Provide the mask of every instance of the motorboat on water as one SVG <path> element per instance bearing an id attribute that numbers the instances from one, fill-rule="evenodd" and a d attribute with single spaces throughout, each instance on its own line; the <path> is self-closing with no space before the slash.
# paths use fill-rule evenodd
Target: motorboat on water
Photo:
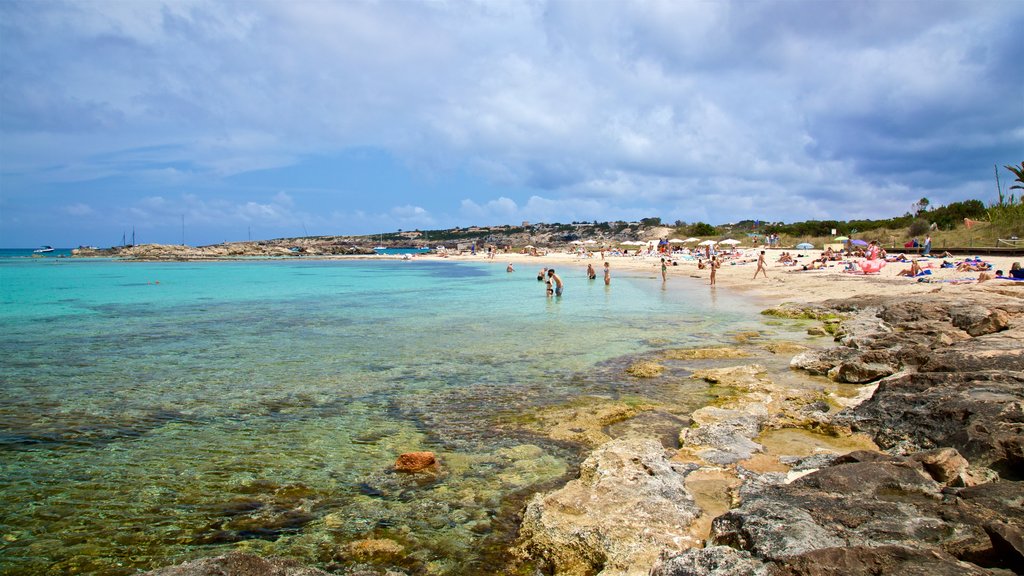
<path id="1" fill-rule="evenodd" d="M 40 254 L 54 252 L 54 248 L 50 246 L 45 245 L 41 247 L 40 248 L 33 251 L 34 254 Z"/>

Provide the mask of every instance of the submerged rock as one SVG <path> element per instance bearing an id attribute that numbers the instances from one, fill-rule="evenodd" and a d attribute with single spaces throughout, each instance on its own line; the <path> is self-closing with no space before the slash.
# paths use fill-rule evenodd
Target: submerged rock
<path id="1" fill-rule="evenodd" d="M 422 452 L 413 452 L 401 454 L 396 461 L 394 468 L 399 472 L 418 472 L 432 467 L 436 465 L 437 461 L 433 452 L 424 451 Z"/>
<path id="2" fill-rule="evenodd" d="M 225 555 L 186 562 L 180 565 L 162 568 L 145 573 L 144 576 L 328 576 L 327 572 L 303 565 L 297 561 L 283 558 L 264 558 L 251 554 L 235 553 Z"/>

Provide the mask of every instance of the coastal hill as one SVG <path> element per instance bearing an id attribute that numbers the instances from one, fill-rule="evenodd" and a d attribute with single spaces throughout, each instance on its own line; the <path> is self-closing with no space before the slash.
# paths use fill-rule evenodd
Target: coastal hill
<path id="1" fill-rule="evenodd" d="M 229 242 L 199 247 L 153 244 L 118 246 L 102 249 L 80 247 L 72 252 L 74 256 L 100 256 L 151 259 L 195 259 L 247 257 L 370 255 L 377 246 L 388 248 L 409 247 L 465 250 L 493 246 L 519 251 L 528 246 L 542 248 L 563 247 L 574 242 L 582 242 L 589 248 L 620 245 L 625 242 L 693 238 L 721 240 L 732 237 L 747 246 L 760 244 L 768 234 L 778 235 L 780 247 L 792 247 L 805 242 L 819 248 L 837 238 L 875 240 L 888 249 L 915 247 L 929 235 L 936 250 L 973 249 L 983 247 L 1006 249 L 1022 248 L 1018 237 L 1024 235 L 1024 203 L 1013 197 L 988 207 L 978 200 L 969 200 L 931 208 L 926 199 L 921 199 L 912 213 L 881 220 L 815 220 L 790 223 L 747 220 L 714 226 L 703 222 L 687 223 L 679 220 L 669 224 L 656 217 L 643 218 L 639 221 L 548 223 L 461 227 L 439 230 L 409 230 L 360 236 L 342 235 L 296 237 L 254 241 Z"/>
<path id="2" fill-rule="evenodd" d="M 371 255 L 375 246 L 390 248 L 403 247 L 445 247 L 451 249 L 467 248 L 475 244 L 479 248 L 488 245 L 520 247 L 531 245 L 540 247 L 561 246 L 575 240 L 591 240 L 595 243 L 611 245 L 626 241 L 655 239 L 674 233 L 672 228 L 661 226 L 657 219 L 647 223 L 618 223 L 540 224 L 514 227 L 508 226 L 459 228 L 424 232 L 415 231 L 366 236 L 313 236 L 254 241 L 231 242 L 195 247 L 184 245 L 145 244 L 102 248 L 78 248 L 72 251 L 73 256 L 86 257 L 118 257 L 148 259 L 206 259 L 210 258 L 359 255 Z"/>

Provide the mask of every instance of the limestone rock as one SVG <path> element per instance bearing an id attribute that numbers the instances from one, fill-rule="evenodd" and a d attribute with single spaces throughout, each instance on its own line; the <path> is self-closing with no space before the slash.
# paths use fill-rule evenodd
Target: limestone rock
<path id="1" fill-rule="evenodd" d="M 990 372 L 914 373 L 897 375 L 881 380 L 873 396 L 851 412 L 840 414 L 834 420 L 848 424 L 853 430 L 871 434 L 881 448 L 900 454 L 951 446 L 976 466 L 987 466 L 1009 479 L 1024 479 L 1024 372 Z"/>
<path id="2" fill-rule="evenodd" d="M 754 558 L 774 564 L 786 574 L 845 574 L 896 573 L 897 569 L 922 562 L 934 573 L 984 574 L 990 572 L 966 562 L 997 569 L 1016 570 L 1018 558 L 1015 545 L 1024 525 L 1020 499 L 1024 494 L 1024 484 L 1017 482 L 997 482 L 947 493 L 941 484 L 932 479 L 917 460 L 859 451 L 836 459 L 833 465 L 805 476 L 788 485 L 776 485 L 745 493 L 743 505 L 714 520 L 710 544 L 729 546 L 749 553 Z M 871 572 L 870 566 L 889 567 Z M 821 568 L 824 559 L 833 568 Z"/>
<path id="3" fill-rule="evenodd" d="M 396 471 L 403 472 L 416 472 L 424 470 L 434 466 L 437 462 L 433 452 L 425 451 L 413 452 L 401 454 L 397 459 L 394 467 Z"/>
<path id="4" fill-rule="evenodd" d="M 936 481 L 943 484 L 951 484 L 968 473 L 969 462 L 964 458 L 953 448 L 946 447 L 933 450 L 919 452 L 912 455 L 911 459 L 921 463 L 928 474 Z"/>
<path id="5" fill-rule="evenodd" d="M 768 576 L 769 566 L 746 551 L 736 549 L 726 546 L 711 546 L 706 548 L 695 549 L 667 558 L 655 565 L 651 572 L 651 576 Z"/>
<path id="6" fill-rule="evenodd" d="M 974 305 L 950 310 L 950 317 L 953 325 L 962 329 L 972 336 L 979 336 L 996 332 L 1007 329 L 1009 322 L 1009 315 L 1001 309 L 992 309 L 979 305 Z"/>
<path id="7" fill-rule="evenodd" d="M 696 467 L 669 461 L 661 444 L 653 439 L 621 439 L 606 443 L 593 452 L 582 464 L 579 477 L 555 492 L 535 496 L 526 507 L 520 533 L 520 554 L 545 561 L 555 573 L 566 575 L 590 575 L 599 571 L 606 576 L 621 574 L 645 574 L 663 551 L 677 551 L 700 544 L 690 534 L 688 528 L 701 512 L 685 489 L 685 475 Z"/>
<path id="8" fill-rule="evenodd" d="M 804 370 L 813 375 L 825 375 L 834 367 L 846 360 L 855 356 L 856 352 L 850 348 L 842 347 L 836 347 L 822 350 L 809 350 L 795 355 L 790 362 L 790 367 L 792 368 Z"/>
<path id="9" fill-rule="evenodd" d="M 895 367 L 889 364 L 865 362 L 859 359 L 843 362 L 828 371 L 828 376 L 830 380 L 843 383 L 867 383 L 892 374 L 896 371 Z"/>

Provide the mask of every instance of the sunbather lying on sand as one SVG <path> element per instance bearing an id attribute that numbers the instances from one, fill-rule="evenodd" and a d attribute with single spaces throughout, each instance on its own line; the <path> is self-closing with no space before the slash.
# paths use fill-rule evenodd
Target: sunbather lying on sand
<path id="1" fill-rule="evenodd" d="M 902 270 L 896 275 L 898 276 L 915 277 L 921 273 L 922 269 L 917 260 L 913 260 L 910 268 Z"/>
<path id="2" fill-rule="evenodd" d="M 966 261 L 958 264 L 956 270 L 962 272 L 977 271 L 978 272 L 991 270 L 991 264 L 981 261 Z"/>

